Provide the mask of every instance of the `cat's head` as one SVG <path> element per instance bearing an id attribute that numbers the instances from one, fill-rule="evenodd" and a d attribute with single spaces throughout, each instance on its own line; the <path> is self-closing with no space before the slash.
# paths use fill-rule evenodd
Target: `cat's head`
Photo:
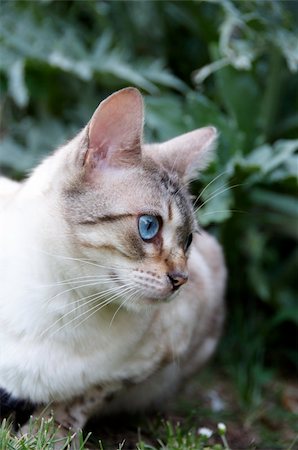
<path id="1" fill-rule="evenodd" d="M 196 172 L 206 166 L 216 137 L 216 130 L 212 127 L 201 128 L 161 144 L 143 145 L 142 139 L 143 127 L 143 102 L 140 92 L 132 87 L 115 93 L 100 104 L 87 126 L 77 138 L 68 145 L 67 179 L 64 184 L 61 203 L 64 217 L 69 228 L 75 255 L 89 262 L 83 266 L 91 276 L 98 277 L 98 285 L 92 288 L 101 291 L 110 289 L 106 295 L 127 303 L 127 307 L 151 303 L 170 298 L 188 279 L 187 261 L 191 248 L 192 237 L 197 227 L 189 194 L 187 188 L 187 183 Z"/>

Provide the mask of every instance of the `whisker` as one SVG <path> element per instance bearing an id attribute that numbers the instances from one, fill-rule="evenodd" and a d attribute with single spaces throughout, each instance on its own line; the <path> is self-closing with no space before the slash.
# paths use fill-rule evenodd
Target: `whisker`
<path id="1" fill-rule="evenodd" d="M 108 266 L 96 263 L 92 260 L 87 258 L 81 259 L 83 258 L 78 258 L 69 256 L 54 254 L 41 249 L 35 249 L 37 250 L 49 256 L 50 256 L 70 261 L 75 261 L 87 264 L 94 266 L 98 268 L 102 268 L 106 269 L 115 270 L 125 271 L 126 272 L 130 270 L 130 269 L 115 265 L 113 266 Z"/>
<path id="2" fill-rule="evenodd" d="M 239 210 L 233 209 L 228 209 L 224 210 L 218 210 L 204 213 L 200 216 L 203 217 L 209 215 L 211 215 L 217 213 L 234 212 L 244 213 L 248 213 L 248 211 Z"/>
<path id="3" fill-rule="evenodd" d="M 81 283 L 85 281 L 97 281 L 95 280 L 101 281 L 112 280 L 106 276 L 90 275 L 85 275 L 87 276 L 82 276 L 73 278 L 65 279 L 54 283 L 44 284 L 36 286 L 37 288 L 48 287 L 53 287 L 62 285 L 67 284 Z"/>
<path id="4" fill-rule="evenodd" d="M 114 292 L 120 291 L 122 288 L 121 286 L 117 286 L 112 288 L 111 288 L 100 293 L 95 293 L 79 299 L 74 302 L 71 303 L 67 306 L 70 306 L 77 303 L 81 303 L 85 300 L 89 299 L 88 301 L 83 303 L 80 307 L 86 307 L 86 305 L 99 300 L 101 299 L 107 295 Z M 78 308 L 79 307 L 76 307 L 64 314 L 60 317 L 46 329 L 43 331 L 42 335 L 43 335 L 59 322 L 69 315 L 75 312 Z M 124 286 L 124 287 L 129 286 L 131 285 L 129 284 L 125 285 Z M 105 301 L 101 302 L 104 303 Z"/>
<path id="5" fill-rule="evenodd" d="M 47 300 L 47 302 L 49 302 L 62 295 L 68 292 L 70 292 L 74 290 L 78 290 L 82 288 L 87 287 L 95 286 L 101 284 L 107 284 L 113 282 L 113 280 L 121 281 L 120 277 L 118 276 L 114 276 L 113 279 L 109 278 L 105 278 L 102 280 L 97 278 L 93 280 L 88 280 L 91 282 L 89 283 L 83 284 L 76 286 L 70 287 L 70 288 L 56 294 L 54 296 Z M 64 283 L 68 285 L 70 283 Z"/>
<path id="6" fill-rule="evenodd" d="M 69 312 L 73 312 L 80 307 L 84 307 L 91 301 L 85 302 L 83 304 L 83 301 L 89 298 L 96 296 L 97 300 L 102 298 L 111 293 L 112 293 L 119 288 L 118 286 L 114 286 L 110 288 L 103 291 L 100 291 L 89 295 L 78 299 L 73 301 L 74 302 L 67 303 L 67 305 L 68 307 L 74 305 L 80 305 Z"/>
<path id="7" fill-rule="evenodd" d="M 175 172 L 174 168 L 176 164 L 179 154 L 177 153 L 172 165 L 171 169 L 170 169 L 169 173 L 172 174 Z"/>
<path id="8" fill-rule="evenodd" d="M 225 192 L 232 189 L 237 187 L 242 186 L 245 184 L 243 183 L 239 183 L 241 184 L 236 184 L 228 187 L 220 191 L 219 192 L 215 191 L 214 195 L 212 195 L 197 208 L 195 209 L 195 213 L 196 213 L 206 204 L 214 198 L 219 195 L 220 195 Z"/>
<path id="9" fill-rule="evenodd" d="M 229 189 L 240 186 L 244 185 L 246 183 L 239 183 L 241 184 L 236 184 L 231 186 L 227 186 L 225 189 L 229 190 Z M 220 191 L 221 191 L 224 185 L 221 186 L 216 189 L 216 190 L 211 193 L 211 195 L 214 195 Z M 207 199 L 211 197 L 209 197 L 205 200 L 209 200 Z"/>
<path id="10" fill-rule="evenodd" d="M 193 205 L 194 208 L 195 206 L 202 196 L 204 192 L 205 192 L 207 188 L 223 175 L 228 173 L 228 170 L 226 170 L 218 175 L 214 178 L 205 186 L 196 199 Z"/>
<path id="11" fill-rule="evenodd" d="M 85 311 L 78 316 L 74 318 L 70 321 L 65 324 L 53 333 L 53 335 L 60 331 L 64 328 L 69 325 L 76 320 L 80 319 L 84 315 L 93 311 L 93 312 L 86 317 L 82 321 L 75 325 L 74 329 L 78 327 L 79 326 L 104 307 L 108 306 L 111 303 L 121 294 L 125 293 L 131 289 L 133 288 L 129 287 L 123 290 L 120 287 L 118 292 L 111 297 L 105 301 L 104 301 L 99 305 L 95 305 L 89 309 Z"/>
<path id="12" fill-rule="evenodd" d="M 83 284 L 79 286 L 75 286 L 68 289 L 62 291 L 56 294 L 52 297 L 47 300 L 48 303 L 52 301 L 62 295 L 72 291 L 75 290 L 81 289 L 85 287 L 89 287 L 96 286 L 101 283 L 99 282 L 93 282 L 91 283 Z"/>
<path id="13" fill-rule="evenodd" d="M 182 189 L 187 188 L 189 184 L 189 182 L 188 182 L 181 184 L 181 185 L 177 192 L 175 192 L 174 197 L 177 197 L 179 193 L 180 193 Z"/>
<path id="14" fill-rule="evenodd" d="M 61 316 L 48 327 L 42 332 L 41 337 L 58 323 L 65 319 L 67 316 L 75 312 L 78 308 L 79 307 L 76 307 Z M 70 304 L 71 305 L 72 305 L 81 301 L 89 299 L 89 300 L 85 302 L 82 306 L 86 306 L 87 305 L 98 299 L 97 299 L 98 293 L 93 293 L 95 294 L 92 294 L 76 301 Z"/>
<path id="15" fill-rule="evenodd" d="M 133 290 L 131 295 L 121 303 L 119 307 L 117 309 L 112 318 L 110 322 L 109 328 L 111 328 L 113 322 L 117 314 L 124 305 L 133 298 L 133 296 L 139 293 L 137 289 Z"/>

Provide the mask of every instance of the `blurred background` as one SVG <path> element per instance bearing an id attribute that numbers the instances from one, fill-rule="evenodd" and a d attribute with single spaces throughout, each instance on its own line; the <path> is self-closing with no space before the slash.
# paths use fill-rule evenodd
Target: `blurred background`
<path id="1" fill-rule="evenodd" d="M 228 311 L 225 332 L 214 363 L 221 372 L 233 382 L 241 406 L 246 408 L 261 405 L 266 385 L 278 378 L 292 380 L 297 376 L 298 318 L 297 288 L 298 280 L 298 204 L 297 200 L 298 144 L 298 1 L 216 1 L 52 1 L 1 1 L 0 41 L 1 131 L 0 163 L 1 173 L 21 180 L 46 154 L 71 137 L 88 121 L 99 102 L 113 91 L 128 86 L 137 86 L 145 96 L 146 110 L 146 139 L 161 141 L 201 126 L 212 124 L 218 128 L 220 136 L 216 158 L 208 169 L 193 183 L 192 190 L 196 196 L 202 191 L 198 213 L 199 222 L 217 236 L 224 247 L 229 273 L 227 296 Z"/>

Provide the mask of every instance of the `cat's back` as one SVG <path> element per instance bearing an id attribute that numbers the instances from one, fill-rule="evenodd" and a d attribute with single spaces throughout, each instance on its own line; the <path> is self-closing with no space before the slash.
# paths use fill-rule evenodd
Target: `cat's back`
<path id="1" fill-rule="evenodd" d="M 19 189 L 21 185 L 17 182 L 4 177 L 0 177 L 0 208 L 1 208 L 8 204 L 8 203 L 13 197 Z"/>

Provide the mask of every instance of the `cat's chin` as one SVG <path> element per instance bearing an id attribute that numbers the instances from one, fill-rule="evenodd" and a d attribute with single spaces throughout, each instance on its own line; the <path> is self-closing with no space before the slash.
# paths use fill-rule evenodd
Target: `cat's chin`
<path id="1" fill-rule="evenodd" d="M 144 301 L 150 303 L 148 304 L 153 304 L 164 303 L 172 301 L 177 295 L 178 292 L 176 291 L 171 291 L 171 292 L 162 296 L 150 297 L 144 297 Z"/>
<path id="2" fill-rule="evenodd" d="M 175 292 L 170 292 L 169 294 L 161 296 L 145 296 L 140 295 L 138 299 L 133 301 L 134 302 L 127 302 L 124 307 L 128 310 L 133 311 L 137 311 L 137 312 L 141 311 L 145 309 L 157 307 L 162 304 L 170 302 L 175 299 L 177 295 L 177 291 L 173 291 Z"/>

